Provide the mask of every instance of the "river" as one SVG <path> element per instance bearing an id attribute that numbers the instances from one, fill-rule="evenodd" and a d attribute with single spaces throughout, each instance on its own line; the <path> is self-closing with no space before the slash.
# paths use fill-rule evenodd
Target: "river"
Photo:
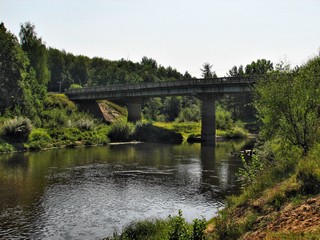
<path id="1" fill-rule="evenodd" d="M 111 145 L 99 147 L 68 149 L 57 149 L 40 152 L 34 152 L 7 154 L 0 155 L 0 239 L 98 239 L 111 235 L 115 230 L 120 231 L 126 225 L 135 220 L 158 218 L 165 218 L 169 215 L 176 215 L 179 209 L 183 210 L 184 217 L 189 221 L 195 218 L 212 218 L 224 205 L 225 196 L 237 192 L 238 187 L 235 175 L 241 163 L 240 158 L 234 157 L 229 153 L 239 151 L 246 142 L 220 142 L 213 146 L 206 146 L 199 143 L 175 145 L 146 143 L 125 145 Z"/>

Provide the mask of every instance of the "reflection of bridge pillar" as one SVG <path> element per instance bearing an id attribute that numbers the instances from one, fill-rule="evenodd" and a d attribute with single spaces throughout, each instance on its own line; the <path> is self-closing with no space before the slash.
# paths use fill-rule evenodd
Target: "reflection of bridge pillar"
<path id="1" fill-rule="evenodd" d="M 79 101 L 75 101 L 75 102 L 78 106 L 81 111 L 86 112 L 91 114 L 95 117 L 102 120 L 105 120 L 104 116 L 101 110 L 97 101 L 93 100 L 77 100 Z"/>
<path id="2" fill-rule="evenodd" d="M 126 99 L 126 104 L 128 112 L 128 121 L 131 122 L 136 122 L 142 119 L 141 114 L 142 98 L 131 98 L 127 100 Z"/>
<path id="3" fill-rule="evenodd" d="M 199 96 L 199 98 L 202 102 L 201 116 L 202 122 L 201 133 L 201 137 L 202 141 L 215 143 L 215 139 L 216 131 L 215 124 L 215 120 L 216 116 L 215 111 L 215 99 L 214 95 L 210 94 L 206 94 L 202 96 Z"/>

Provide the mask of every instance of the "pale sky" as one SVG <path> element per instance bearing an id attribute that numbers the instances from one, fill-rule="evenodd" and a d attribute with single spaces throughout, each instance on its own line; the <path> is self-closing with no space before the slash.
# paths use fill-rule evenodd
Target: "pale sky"
<path id="1" fill-rule="evenodd" d="M 182 73 L 186 71 L 196 77 L 200 77 L 201 73 L 200 69 L 203 63 L 208 62 L 212 65 L 218 76 L 223 76 L 235 65 L 245 65 L 255 60 L 264 58 L 275 63 L 285 60 L 293 65 L 300 65 L 313 56 L 319 53 L 320 45 L 320 0 L 171 0 L 0 0 L 0 19 L 11 32 L 18 36 L 20 24 L 29 21 L 36 25 L 36 31 L 48 47 L 63 49 L 76 55 L 85 55 L 91 57 L 100 57 L 112 60 L 127 59 L 138 63 L 143 56 L 151 57 L 164 67 L 171 66 Z"/>

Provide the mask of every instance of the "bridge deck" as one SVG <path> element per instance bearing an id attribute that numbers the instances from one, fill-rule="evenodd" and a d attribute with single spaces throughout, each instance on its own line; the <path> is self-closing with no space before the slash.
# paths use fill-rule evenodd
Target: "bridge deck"
<path id="1" fill-rule="evenodd" d="M 184 95 L 193 95 L 205 93 L 235 93 L 248 92 L 251 88 L 250 86 L 255 83 L 255 78 L 251 77 L 225 77 L 221 78 L 179 80 L 175 81 L 142 83 L 136 84 L 122 84 L 102 86 L 86 87 L 88 88 L 70 89 L 65 92 L 71 100 L 105 99 L 109 99 L 137 97 L 150 97 L 161 96 Z"/>

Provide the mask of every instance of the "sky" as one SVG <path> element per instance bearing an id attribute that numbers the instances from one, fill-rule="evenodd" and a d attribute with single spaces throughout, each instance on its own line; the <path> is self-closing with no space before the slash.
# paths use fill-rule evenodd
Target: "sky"
<path id="1" fill-rule="evenodd" d="M 159 64 L 165 67 L 170 66 L 183 73 L 187 70 L 192 76 L 201 77 L 201 68 L 204 63 L 210 63 L 217 74 L 222 77 L 234 66 L 245 65 L 262 58 L 270 60 L 275 64 L 281 61 L 289 63 L 293 66 L 300 65 L 319 53 L 320 47 L 320 0 L 170 0 L 0 0 L 0 19 L 9 31 L 18 36 L 21 24 L 29 21 L 35 25 L 37 34 L 45 42 L 46 46 L 55 48 L 78 55 L 85 55 L 89 57 L 100 57 L 111 60 L 118 60 L 122 58 L 139 63 L 144 56 L 155 59 Z"/>

